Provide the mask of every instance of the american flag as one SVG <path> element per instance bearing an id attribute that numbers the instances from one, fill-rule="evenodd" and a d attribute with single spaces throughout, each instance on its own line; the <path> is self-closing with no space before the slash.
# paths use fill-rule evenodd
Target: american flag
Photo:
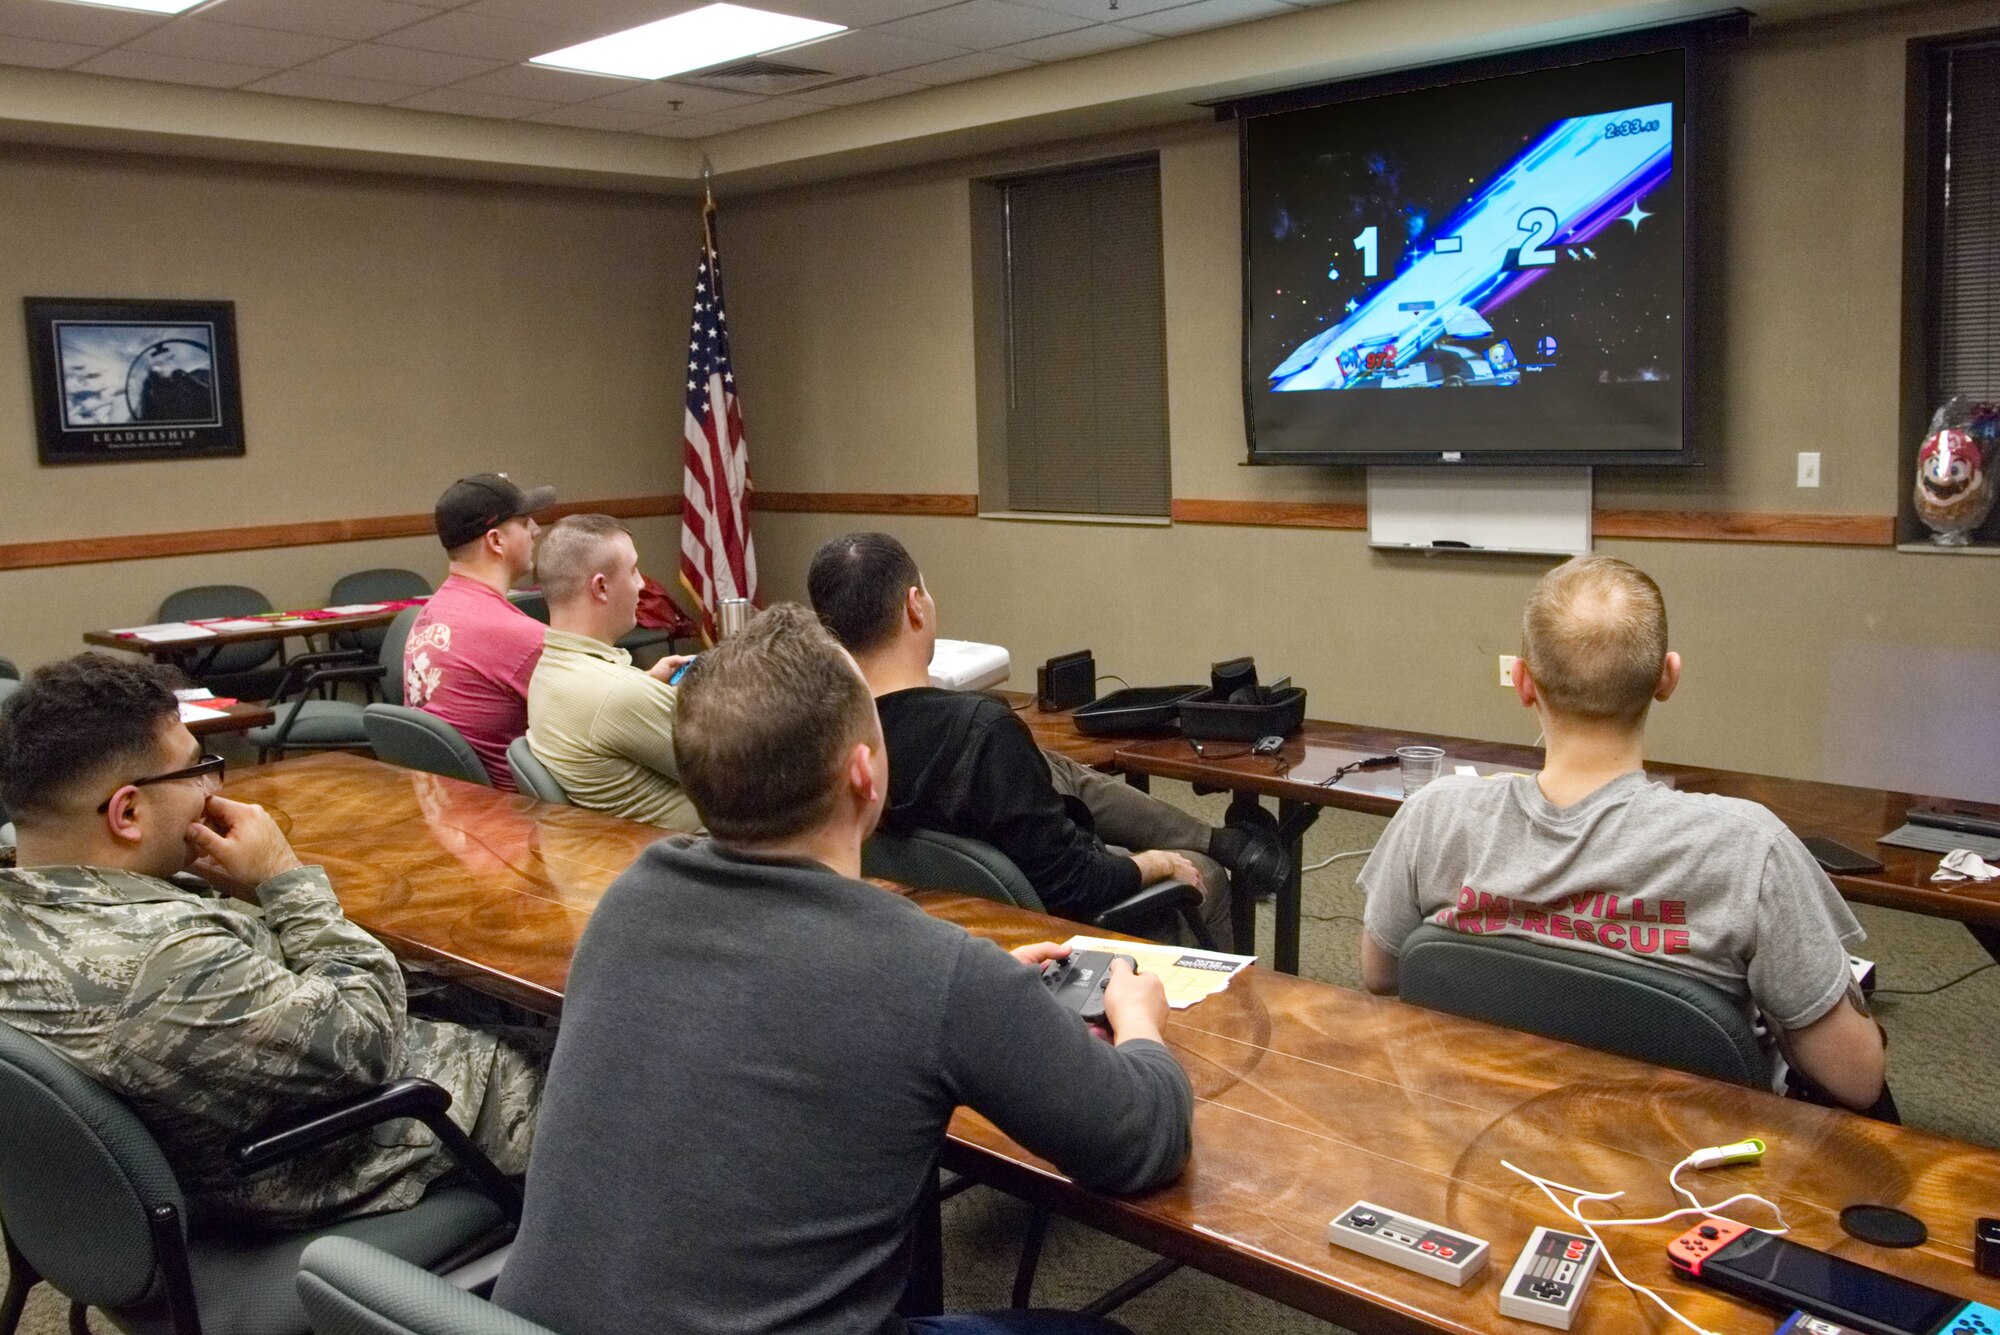
<path id="1" fill-rule="evenodd" d="M 739 597 L 757 600 L 756 566 L 748 516 L 747 448 L 731 363 L 720 266 L 714 238 L 715 205 L 711 197 L 703 209 L 704 234 L 693 307 L 686 387 L 681 579 L 699 608 L 704 637 L 711 645 L 716 640 L 716 617 L 723 599 Z"/>

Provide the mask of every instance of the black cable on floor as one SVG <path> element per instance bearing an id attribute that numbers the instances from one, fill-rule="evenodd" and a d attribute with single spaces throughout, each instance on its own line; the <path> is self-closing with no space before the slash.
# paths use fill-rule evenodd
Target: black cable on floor
<path id="1" fill-rule="evenodd" d="M 1957 985 L 1976 975 L 1994 967 L 1999 961 L 1993 961 L 1978 966 L 1955 978 L 1931 988 L 1906 990 L 1876 987 L 1874 995 L 1909 996 L 1925 996 L 1932 995 Z"/>

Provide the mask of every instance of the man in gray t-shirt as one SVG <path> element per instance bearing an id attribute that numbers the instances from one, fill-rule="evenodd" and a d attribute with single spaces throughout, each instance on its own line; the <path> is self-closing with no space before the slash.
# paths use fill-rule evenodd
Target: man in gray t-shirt
<path id="1" fill-rule="evenodd" d="M 1535 710 L 1547 737 L 1546 766 L 1540 775 L 1438 779 L 1405 802 L 1360 874 L 1364 893 L 1363 977 L 1371 991 L 1394 992 L 1401 943 L 1423 922 L 1472 933 L 1518 935 L 1552 945 L 1653 963 L 1709 983 L 1755 1007 L 1792 1065 L 1834 1099 L 1860 1110 L 1882 1100 L 1883 1043 L 1849 976 L 1847 953 L 1864 934 L 1822 870 L 1777 817 L 1751 801 L 1675 791 L 1643 774 L 1643 728 L 1650 701 L 1670 697 L 1680 678 L 1680 658 L 1667 650 L 1664 603 L 1650 578 L 1616 558 L 1588 555 L 1545 575 L 1528 605 L 1515 684 L 1522 703 Z"/>

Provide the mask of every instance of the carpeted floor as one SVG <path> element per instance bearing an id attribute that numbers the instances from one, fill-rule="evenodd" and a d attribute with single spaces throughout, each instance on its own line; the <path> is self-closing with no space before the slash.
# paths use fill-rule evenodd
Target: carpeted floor
<path id="1" fill-rule="evenodd" d="M 1890 1079 L 1906 1123 L 1979 1144 L 2000 1147 L 2000 1065 L 1992 1060 L 1992 1016 L 2000 1011 L 2000 969 L 1987 969 L 1937 992 L 1926 992 L 1990 962 L 1962 927 L 1938 920 L 1857 905 L 1856 912 L 1870 936 L 1861 953 L 1878 962 L 1877 1013 L 1890 1034 Z M 1196 1272 L 1182 1270 L 1119 1310 L 1117 1317 L 1141 1335 L 1192 1332 L 1267 1335 L 1330 1331 L 1331 1326 Z M 1027 1208 L 989 1189 L 974 1188 L 948 1202 L 945 1211 L 947 1301 L 953 1311 L 1004 1306 L 1008 1300 Z M 1358 987 L 1359 896 L 1353 880 L 1362 860 L 1348 857 L 1307 875 L 1301 963 L 1306 976 L 1341 986 Z M 1058 1220 L 1049 1233 L 1035 1295 L 1037 1305 L 1077 1306 L 1132 1275 L 1155 1258 L 1087 1229 Z M 1370 846 L 1384 823 L 1376 818 L 1329 810 L 1307 837 L 1307 863 Z M 23 1335 L 64 1335 L 67 1308 L 44 1289 L 33 1296 Z M 1197 798 L 1183 785 L 1157 784 L 1159 795 L 1219 821 L 1224 798 Z M 1271 925 L 1269 904 L 1260 907 L 1259 942 L 1269 950 Z"/>

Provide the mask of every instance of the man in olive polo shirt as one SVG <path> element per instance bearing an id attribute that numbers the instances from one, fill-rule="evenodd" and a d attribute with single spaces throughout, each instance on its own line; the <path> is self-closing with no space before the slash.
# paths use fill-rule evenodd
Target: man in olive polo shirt
<path id="1" fill-rule="evenodd" d="M 669 655 L 647 671 L 633 667 L 629 653 L 614 643 L 633 629 L 643 579 L 629 529 L 610 516 L 587 514 L 565 517 L 546 531 L 536 557 L 536 574 L 551 615 L 543 652 L 528 686 L 528 738 L 530 748 L 576 805 L 682 832 L 698 832 L 701 821 L 680 782 L 672 743 L 677 691 L 666 680 L 688 658 Z"/>

